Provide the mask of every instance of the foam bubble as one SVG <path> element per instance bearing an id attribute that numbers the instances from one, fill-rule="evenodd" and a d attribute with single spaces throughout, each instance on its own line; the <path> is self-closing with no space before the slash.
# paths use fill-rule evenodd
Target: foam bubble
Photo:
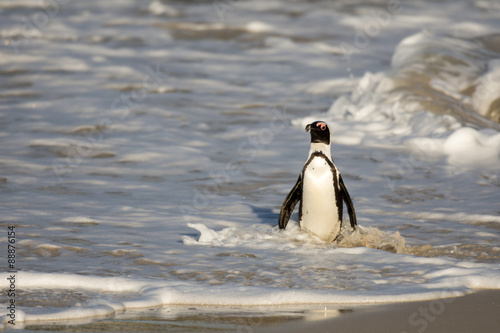
<path id="1" fill-rule="evenodd" d="M 486 130 L 480 131 L 471 128 L 465 127 L 454 132 L 447 138 L 443 141 L 443 152 L 449 156 L 449 162 L 454 164 L 463 165 L 481 165 L 496 169 L 500 162 L 500 133 Z"/>
<path id="2" fill-rule="evenodd" d="M 148 6 L 148 9 L 152 14 L 157 15 L 179 16 L 179 12 L 172 7 L 165 4 L 157 0 L 153 0 Z"/>
<path id="3" fill-rule="evenodd" d="M 248 31 L 255 33 L 260 33 L 267 32 L 273 30 L 273 27 L 270 25 L 266 23 L 258 21 L 254 21 L 247 23 L 246 26 L 245 26 Z"/>

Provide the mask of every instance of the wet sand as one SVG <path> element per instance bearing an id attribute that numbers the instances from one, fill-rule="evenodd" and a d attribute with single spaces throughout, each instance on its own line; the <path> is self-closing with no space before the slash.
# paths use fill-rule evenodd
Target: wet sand
<path id="1" fill-rule="evenodd" d="M 155 308 L 132 309 L 106 319 L 86 319 L 55 322 L 44 322 L 30 323 L 27 328 L 22 325 L 16 328 L 18 332 L 30 332 L 34 330 L 48 332 L 79 332 L 83 331 L 100 332 L 118 332 L 122 333 L 133 332 L 217 332 L 288 333 L 301 332 L 314 333 L 341 332 L 400 333 L 467 332 L 496 333 L 500 332 L 500 290 L 483 290 L 463 297 L 404 303 L 369 305 L 322 306 L 318 305 L 292 305 L 276 307 L 251 307 L 175 306 L 167 306 Z"/>
<path id="2" fill-rule="evenodd" d="M 500 290 L 483 290 L 461 297 L 426 301 L 374 306 L 357 311 L 355 307 L 353 312 L 346 313 L 336 318 L 317 321 L 296 321 L 288 324 L 263 328 L 255 331 L 264 333 L 323 332 L 353 332 L 388 333 L 392 332 L 405 333 L 415 332 L 422 333 L 440 333 L 451 332 L 455 333 L 466 332 L 496 333 L 500 332 Z"/>

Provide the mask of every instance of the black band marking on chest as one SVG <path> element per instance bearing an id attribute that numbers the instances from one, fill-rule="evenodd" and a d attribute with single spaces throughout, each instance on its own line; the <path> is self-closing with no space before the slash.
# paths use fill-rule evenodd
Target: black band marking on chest
<path id="1" fill-rule="evenodd" d="M 302 179 L 304 179 L 304 173 L 307 168 L 314 158 L 319 157 L 323 158 L 330 167 L 332 173 L 333 179 L 333 183 L 335 194 L 335 204 L 337 208 L 339 220 L 342 222 L 343 216 L 343 201 L 342 194 L 340 190 L 339 181 L 337 174 L 337 168 L 333 163 L 324 153 L 320 152 L 313 152 L 305 164 L 302 171 Z M 301 199 L 299 209 L 299 222 L 302 216 L 302 205 L 303 201 Z M 324 184 L 327 185 L 329 184 Z"/>

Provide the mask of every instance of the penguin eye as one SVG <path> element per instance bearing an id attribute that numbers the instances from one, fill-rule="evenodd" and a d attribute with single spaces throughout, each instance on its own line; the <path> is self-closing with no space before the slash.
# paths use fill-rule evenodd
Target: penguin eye
<path id="1" fill-rule="evenodd" d="M 317 124 L 317 127 L 321 129 L 323 132 L 326 128 L 326 124 L 321 122 Z"/>

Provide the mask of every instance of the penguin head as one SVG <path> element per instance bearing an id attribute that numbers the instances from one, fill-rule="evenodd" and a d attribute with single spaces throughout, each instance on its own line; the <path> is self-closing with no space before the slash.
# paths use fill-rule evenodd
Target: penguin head
<path id="1" fill-rule="evenodd" d="M 329 145 L 330 143 L 330 132 L 329 127 L 325 122 L 321 121 L 316 121 L 312 123 L 307 125 L 305 129 L 306 131 L 311 133 L 311 143 L 321 143 Z"/>

